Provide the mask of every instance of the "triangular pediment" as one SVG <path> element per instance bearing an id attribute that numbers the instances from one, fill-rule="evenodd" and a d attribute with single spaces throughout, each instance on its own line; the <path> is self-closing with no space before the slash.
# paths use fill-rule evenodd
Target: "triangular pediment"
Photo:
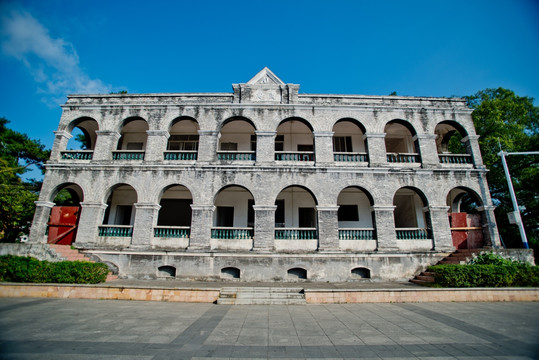
<path id="1" fill-rule="evenodd" d="M 285 85 L 285 83 L 274 74 L 269 68 L 265 67 L 251 79 L 247 83 L 247 84 L 252 85 Z"/>

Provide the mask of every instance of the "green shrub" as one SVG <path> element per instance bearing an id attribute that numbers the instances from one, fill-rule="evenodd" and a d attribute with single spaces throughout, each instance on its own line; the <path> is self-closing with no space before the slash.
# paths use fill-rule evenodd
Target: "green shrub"
<path id="1" fill-rule="evenodd" d="M 68 261 L 54 262 L 42 261 L 29 257 L 24 257 L 8 255 L 4 256 L 0 256 L 0 281 L 15 282 L 38 283 L 55 283 L 92 284 L 104 282 L 109 271 L 106 265 L 101 263 L 94 263 L 83 261 Z"/>
<path id="2" fill-rule="evenodd" d="M 523 286 L 539 286 L 539 268 L 528 264 L 509 261 L 510 265 L 494 265 L 490 264 L 484 265 L 480 264 L 460 265 L 442 265 L 430 266 L 429 271 L 435 272 L 435 279 L 436 283 L 443 287 L 500 287 Z"/>

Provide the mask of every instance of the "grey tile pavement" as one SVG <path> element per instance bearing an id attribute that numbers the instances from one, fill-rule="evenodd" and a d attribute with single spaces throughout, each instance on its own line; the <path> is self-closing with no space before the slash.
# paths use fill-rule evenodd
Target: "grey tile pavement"
<path id="1" fill-rule="evenodd" d="M 205 304 L 68 299 L 1 298 L 0 303 L 0 359 L 7 359 L 211 359 L 455 359 L 468 360 L 491 359 L 539 359 L 539 303 L 436 303 L 309 305 L 303 306 L 251 305 L 237 306 Z"/>

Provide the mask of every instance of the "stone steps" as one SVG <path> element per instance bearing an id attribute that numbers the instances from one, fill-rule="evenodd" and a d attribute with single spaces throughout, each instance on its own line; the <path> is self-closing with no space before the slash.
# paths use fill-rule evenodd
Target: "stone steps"
<path id="1" fill-rule="evenodd" d="M 437 265 L 448 264 L 465 264 L 472 259 L 474 255 L 482 251 L 484 249 L 463 249 L 461 250 L 457 250 L 448 256 L 437 263 Z M 431 272 L 424 271 L 414 277 L 410 282 L 421 285 L 426 285 L 431 284 L 435 282 L 435 273 Z"/>
<path id="2" fill-rule="evenodd" d="M 49 247 L 53 249 L 56 252 L 60 259 L 70 261 L 82 261 L 95 262 L 88 257 L 84 254 L 80 253 L 78 249 L 72 249 L 70 245 L 65 245 L 49 244 Z M 106 282 L 118 279 L 118 276 L 113 274 L 110 271 L 106 278 Z"/>
<path id="3" fill-rule="evenodd" d="M 302 288 L 286 288 L 264 287 L 226 287 L 221 289 L 217 304 L 242 305 L 306 305 L 306 300 Z"/>

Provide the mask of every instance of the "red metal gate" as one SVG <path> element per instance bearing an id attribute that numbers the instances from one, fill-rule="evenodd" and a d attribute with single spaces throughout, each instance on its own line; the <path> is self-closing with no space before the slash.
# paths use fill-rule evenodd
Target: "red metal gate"
<path id="1" fill-rule="evenodd" d="M 450 213 L 449 215 L 453 245 L 458 249 L 475 249 L 482 248 L 484 244 L 481 220 L 481 215 L 477 214 L 457 213 Z"/>
<path id="2" fill-rule="evenodd" d="M 51 211 L 48 233 L 48 243 L 63 245 L 71 245 L 75 240 L 80 211 L 80 207 L 74 206 L 54 206 Z"/>

